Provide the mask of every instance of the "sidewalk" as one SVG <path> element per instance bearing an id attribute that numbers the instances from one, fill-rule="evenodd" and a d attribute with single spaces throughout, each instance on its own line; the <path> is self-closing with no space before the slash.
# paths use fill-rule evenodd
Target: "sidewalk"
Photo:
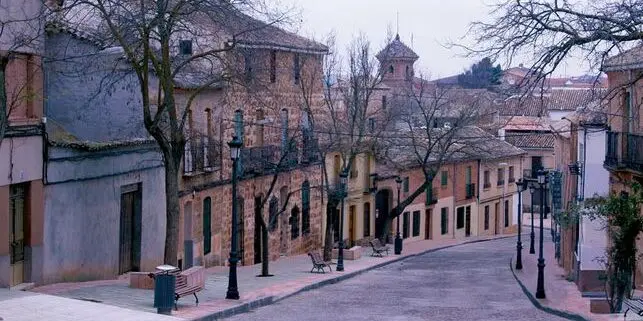
<path id="1" fill-rule="evenodd" d="M 436 241 L 428 240 L 405 243 L 402 255 L 394 255 L 391 250 L 390 255 L 383 258 L 370 257 L 371 249 L 365 249 L 360 260 L 344 260 L 345 272 L 336 272 L 333 264 L 333 273 L 319 274 L 310 273 L 311 266 L 310 258 L 306 255 L 286 257 L 270 262 L 270 271 L 274 277 L 256 277 L 260 270 L 260 265 L 238 267 L 238 283 L 241 299 L 237 301 L 224 300 L 228 282 L 228 269 L 224 267 L 207 268 L 205 289 L 198 294 L 200 303 L 196 308 L 193 297 L 179 299 L 179 310 L 172 312 L 175 317 L 191 320 L 208 320 L 244 312 L 250 309 L 274 302 L 302 291 L 337 282 L 374 268 L 411 256 L 429 251 L 466 243 L 514 236 L 508 234 L 488 237 L 474 237 L 463 240 L 448 239 Z M 129 288 L 127 279 L 76 283 L 63 283 L 44 286 L 31 290 L 40 293 L 45 293 L 70 298 L 86 300 L 129 309 L 155 313 L 157 309 L 153 308 L 153 291 Z"/>
<path id="2" fill-rule="evenodd" d="M 544 232 L 543 256 L 545 260 L 544 283 L 546 299 L 536 299 L 535 295 L 537 284 L 537 262 L 539 250 L 539 229 L 535 228 L 535 234 L 536 254 L 529 254 L 529 229 L 523 227 L 523 249 L 522 256 L 523 270 L 515 270 L 515 256 L 512 258 L 511 267 L 520 283 L 529 294 L 530 298 L 535 305 L 540 305 L 545 309 L 551 309 L 578 316 L 574 319 L 580 320 L 579 316 L 587 320 L 600 321 L 623 320 L 623 314 L 608 315 L 604 314 L 595 314 L 590 312 L 590 299 L 582 297 L 581 293 L 574 282 L 567 280 L 564 269 L 557 264 L 555 258 L 555 249 L 547 225 L 545 224 L 547 228 Z M 525 246 L 525 238 L 527 241 L 527 248 Z M 628 321 L 630 318 L 630 314 L 628 314 Z"/>
<path id="3" fill-rule="evenodd" d="M 180 321 L 181 319 L 173 317 L 126 309 L 113 306 L 78 300 L 74 300 L 66 298 L 41 294 L 19 291 L 14 291 L 0 288 L 0 320 L 7 321 L 39 321 L 43 320 L 52 321 L 75 321 L 98 320 L 141 321 Z"/>

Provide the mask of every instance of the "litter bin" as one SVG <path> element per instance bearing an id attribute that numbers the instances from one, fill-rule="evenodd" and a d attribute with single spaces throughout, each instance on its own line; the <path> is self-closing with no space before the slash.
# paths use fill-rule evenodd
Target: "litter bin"
<path id="1" fill-rule="evenodd" d="M 176 276 L 168 273 L 177 269 L 175 266 L 163 265 L 158 267 L 156 269 L 164 272 L 155 276 L 154 297 L 154 305 L 157 309 L 157 313 L 162 314 L 170 315 L 175 300 L 175 290 Z"/>

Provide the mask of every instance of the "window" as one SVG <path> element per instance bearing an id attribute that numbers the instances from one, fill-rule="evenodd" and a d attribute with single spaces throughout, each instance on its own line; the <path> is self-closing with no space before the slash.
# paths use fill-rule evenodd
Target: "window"
<path id="1" fill-rule="evenodd" d="M 458 229 L 464 228 L 464 221 L 465 209 L 464 207 L 461 207 L 457 208 L 456 227 Z"/>
<path id="2" fill-rule="evenodd" d="M 472 176 L 472 168 L 471 166 L 467 166 L 465 174 L 465 178 L 466 182 L 467 185 L 471 184 Z"/>
<path id="3" fill-rule="evenodd" d="M 269 204 L 269 231 L 273 231 L 276 230 L 278 223 L 277 214 L 278 216 L 278 203 L 279 203 L 277 198 L 273 196 L 270 201 Z"/>
<path id="4" fill-rule="evenodd" d="M 299 209 L 296 205 L 292 208 L 291 213 L 290 221 L 291 227 L 291 239 L 297 239 L 299 235 Z"/>
<path id="5" fill-rule="evenodd" d="M 369 123 L 369 132 L 372 133 L 375 131 L 375 118 L 370 118 L 368 119 Z"/>
<path id="6" fill-rule="evenodd" d="M 514 168 L 515 167 L 511 166 L 509 168 L 509 183 L 511 183 L 515 182 L 515 179 Z"/>
<path id="7" fill-rule="evenodd" d="M 295 84 L 299 84 L 301 74 L 300 65 L 300 58 L 299 54 L 295 54 L 294 57 L 294 80 Z"/>
<path id="8" fill-rule="evenodd" d="M 405 177 L 403 181 L 403 191 L 404 193 L 408 193 L 409 191 L 409 177 Z"/>
<path id="9" fill-rule="evenodd" d="M 363 221 L 364 227 L 364 237 L 366 237 L 370 236 L 371 215 L 370 212 L 371 212 L 370 207 L 370 203 L 366 202 L 364 205 Z"/>
<path id="10" fill-rule="evenodd" d="M 414 211 L 413 214 L 413 221 L 412 236 L 415 237 L 420 235 L 420 211 Z"/>
<path id="11" fill-rule="evenodd" d="M 442 187 L 446 187 L 448 184 L 448 171 L 442 171 L 441 174 L 441 185 Z"/>
<path id="12" fill-rule="evenodd" d="M 444 235 L 448 233 L 448 207 L 445 207 L 441 208 L 441 234 Z"/>
<path id="13" fill-rule="evenodd" d="M 192 41 L 190 40 L 180 40 L 179 43 L 180 54 L 183 55 L 192 55 L 193 51 L 192 46 Z"/>
<path id="14" fill-rule="evenodd" d="M 302 235 L 306 235 L 310 233 L 310 184 L 307 180 L 302 183 L 301 193 L 302 201 Z"/>
<path id="15" fill-rule="evenodd" d="M 408 238 L 409 236 L 409 227 L 410 213 L 408 212 L 404 212 L 403 215 L 403 238 Z"/>
<path id="16" fill-rule="evenodd" d="M 271 83 L 275 83 L 276 81 L 276 51 L 274 50 L 273 49 L 270 53 L 270 81 Z"/>
<path id="17" fill-rule="evenodd" d="M 490 209 L 489 205 L 486 205 L 484 208 L 484 230 L 488 230 L 489 229 Z"/>
<path id="18" fill-rule="evenodd" d="M 491 184 L 490 183 L 490 172 L 489 170 L 485 170 L 484 173 L 484 183 L 483 188 L 488 189 L 486 188 L 490 188 Z"/>
<path id="19" fill-rule="evenodd" d="M 411 70 L 410 66 L 407 65 L 405 69 L 405 71 L 406 79 L 409 80 L 412 78 L 413 74 L 412 70 Z"/>
<path id="20" fill-rule="evenodd" d="M 357 178 L 358 174 L 358 170 L 356 165 L 355 164 L 355 158 L 353 158 L 350 162 L 350 170 L 349 177 L 352 178 Z"/>
<path id="21" fill-rule="evenodd" d="M 501 168 L 497 169 L 497 186 L 501 186 L 504 185 L 504 168 Z"/>
<path id="22" fill-rule="evenodd" d="M 264 120 L 265 120 L 263 111 L 260 109 L 256 111 L 256 122 L 258 125 L 254 127 L 256 131 L 255 136 L 255 146 L 256 146 L 260 147 L 264 145 Z"/>
<path id="23" fill-rule="evenodd" d="M 211 250 L 211 239 L 212 235 L 211 226 L 211 197 L 206 197 L 203 201 L 203 228 L 204 246 L 204 255 L 210 254 Z"/>
<path id="24" fill-rule="evenodd" d="M 504 226 L 507 227 L 509 226 L 509 201 L 507 200 L 505 200 L 504 205 Z"/>
<path id="25" fill-rule="evenodd" d="M 433 189 L 431 185 L 430 184 L 426 187 L 425 192 L 425 197 L 426 197 L 425 201 L 425 205 L 430 205 L 434 204 L 437 200 L 437 195 L 434 195 Z"/>
<path id="26" fill-rule="evenodd" d="M 382 97 L 382 110 L 386 111 L 387 107 L 387 97 L 388 96 L 384 95 Z"/>
<path id="27" fill-rule="evenodd" d="M 253 57 L 251 53 L 252 52 L 247 51 L 243 54 L 244 62 L 244 76 L 246 81 L 248 82 L 253 80 L 254 78 Z"/>
<path id="28" fill-rule="evenodd" d="M 285 152 L 288 148 L 288 125 L 289 127 L 288 120 L 289 122 L 288 115 L 288 110 L 286 109 L 282 109 L 280 113 L 281 123 L 281 142 L 282 152 Z"/>
<path id="29" fill-rule="evenodd" d="M 389 73 L 393 74 L 394 72 L 394 67 L 391 65 L 390 64 L 388 71 Z"/>

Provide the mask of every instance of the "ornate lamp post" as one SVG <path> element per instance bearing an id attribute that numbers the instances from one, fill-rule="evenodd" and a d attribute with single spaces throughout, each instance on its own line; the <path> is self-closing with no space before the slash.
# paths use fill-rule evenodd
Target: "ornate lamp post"
<path id="1" fill-rule="evenodd" d="M 237 164 L 239 157 L 242 143 L 237 136 L 233 136 L 233 140 L 228 143 L 231 155 L 230 156 L 233 162 L 232 171 L 232 203 L 231 246 L 229 262 L 229 282 L 226 295 L 226 299 L 238 300 L 240 298 L 238 290 L 237 279 L 237 265 L 238 259 L 237 255 L 238 239 L 238 229 L 237 225 L 239 212 L 237 214 L 238 207 L 236 203 L 237 201 Z"/>
<path id="2" fill-rule="evenodd" d="M 538 183 L 541 195 L 540 235 L 539 240 L 539 255 L 537 267 L 538 267 L 538 274 L 537 285 L 536 298 L 542 299 L 546 298 L 544 286 L 544 275 L 545 261 L 543 255 L 543 241 L 544 237 L 543 228 L 543 222 L 545 210 L 545 206 L 546 192 L 548 179 L 546 172 L 541 170 L 538 174 Z"/>
<path id="3" fill-rule="evenodd" d="M 517 247 L 516 245 L 517 250 L 515 270 L 522 270 L 522 244 L 521 240 L 522 224 L 522 192 L 527 189 L 528 182 L 520 178 L 516 183 L 518 190 L 518 226 Z"/>
<path id="4" fill-rule="evenodd" d="M 347 186 L 347 180 L 348 174 L 345 169 L 340 175 L 340 183 L 341 211 L 340 215 L 339 238 L 338 259 L 337 264 L 336 271 L 344 271 L 343 252 L 344 245 L 343 238 L 344 213 L 344 200 L 346 196 Z"/>
<path id="5" fill-rule="evenodd" d="M 394 252 L 396 255 L 400 255 L 402 251 L 403 243 L 403 241 L 400 234 L 400 215 L 398 215 L 397 218 L 397 228 L 394 246 Z M 397 185 L 397 203 L 399 208 L 400 202 L 400 193 L 401 185 L 403 181 L 401 177 L 399 176 L 398 176 L 395 181 Z"/>
<path id="6" fill-rule="evenodd" d="M 534 237 L 535 239 L 534 224 L 534 193 L 536 189 L 536 188 L 532 182 L 530 185 L 529 183 L 529 188 L 531 199 L 530 211 L 531 213 L 531 222 L 530 243 L 530 247 L 529 254 L 535 254 L 535 242 Z"/>

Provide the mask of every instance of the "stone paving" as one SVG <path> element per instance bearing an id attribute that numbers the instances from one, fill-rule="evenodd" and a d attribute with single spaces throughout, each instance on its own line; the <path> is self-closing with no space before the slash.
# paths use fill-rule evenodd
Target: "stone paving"
<path id="1" fill-rule="evenodd" d="M 283 321 L 312 320 L 436 320 L 442 321 L 459 320 L 474 320 L 515 321 L 540 320 L 559 321 L 566 320 L 535 308 L 518 285 L 509 268 L 509 262 L 515 249 L 515 238 L 463 245 L 417 256 L 369 271 L 349 280 L 299 294 L 271 305 L 259 308 L 249 313 L 237 315 L 225 320 L 238 321 L 279 320 Z"/>
<path id="2" fill-rule="evenodd" d="M 70 299 L 56 296 L 27 292 L 4 289 L 0 288 L 0 320 L 7 321 L 75 321 L 98 320 L 141 321 L 180 321 L 181 319 L 173 317 L 155 314 L 91 302 Z"/>
<path id="3" fill-rule="evenodd" d="M 404 251 L 402 256 L 391 255 L 380 258 L 370 256 L 370 249 L 364 249 L 364 253 L 360 259 L 353 261 L 345 260 L 345 271 L 322 274 L 310 274 L 311 263 L 308 255 L 285 257 L 270 263 L 270 270 L 274 277 L 255 277 L 259 274 L 260 265 L 240 267 L 238 271 L 238 281 L 241 297 L 239 301 L 224 300 L 227 287 L 227 277 L 228 269 L 224 267 L 215 267 L 207 270 L 205 289 L 198 294 L 200 303 L 198 307 L 195 306 L 193 297 L 182 298 L 179 302 L 179 311 L 173 311 L 173 315 L 185 319 L 197 319 L 218 313 L 259 299 L 271 297 L 277 299 L 290 295 L 306 287 L 323 281 L 340 277 L 344 275 L 365 270 L 377 265 L 411 255 L 417 254 L 428 250 L 460 244 L 471 241 L 492 239 L 497 237 L 474 237 L 463 240 L 450 239 L 431 241 L 420 241 L 404 244 Z M 153 305 L 153 290 L 129 289 L 126 277 L 116 280 L 91 282 L 54 284 L 33 289 L 32 291 L 51 294 L 69 298 L 89 300 L 115 306 L 148 312 L 155 312 Z"/>

